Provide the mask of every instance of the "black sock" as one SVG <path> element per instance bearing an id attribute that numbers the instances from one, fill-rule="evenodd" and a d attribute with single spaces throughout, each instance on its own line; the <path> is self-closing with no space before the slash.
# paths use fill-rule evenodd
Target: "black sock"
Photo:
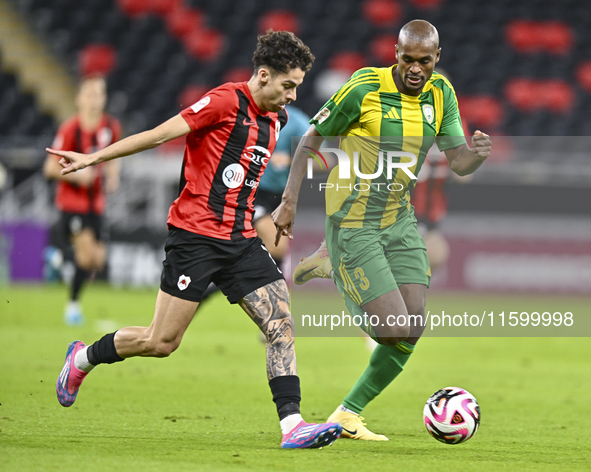
<path id="1" fill-rule="evenodd" d="M 88 278 L 91 272 L 81 269 L 80 267 L 76 266 L 71 288 L 71 301 L 77 301 L 78 299 L 79 293 L 84 283 Z"/>
<path id="2" fill-rule="evenodd" d="M 275 377 L 268 382 L 273 396 L 273 400 L 276 404 L 279 419 L 282 420 L 288 416 L 300 413 L 300 405 L 301 397 L 299 376 L 294 375 Z"/>
<path id="3" fill-rule="evenodd" d="M 89 346 L 87 352 L 88 362 L 94 366 L 105 363 L 110 364 L 125 360 L 119 356 L 116 351 L 114 341 L 115 333 L 111 333 L 104 336 L 98 341 Z"/>

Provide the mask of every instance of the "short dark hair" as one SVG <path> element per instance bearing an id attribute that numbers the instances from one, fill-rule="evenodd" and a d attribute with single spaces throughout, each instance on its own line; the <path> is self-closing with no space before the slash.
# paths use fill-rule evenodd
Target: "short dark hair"
<path id="1" fill-rule="evenodd" d="M 315 58 L 308 47 L 296 36 L 292 33 L 287 31 L 278 31 L 268 30 L 265 35 L 259 35 L 257 46 L 252 59 L 254 66 L 256 72 L 263 66 L 267 66 L 280 73 L 286 73 L 292 69 L 299 68 L 306 73 L 310 69 Z"/>

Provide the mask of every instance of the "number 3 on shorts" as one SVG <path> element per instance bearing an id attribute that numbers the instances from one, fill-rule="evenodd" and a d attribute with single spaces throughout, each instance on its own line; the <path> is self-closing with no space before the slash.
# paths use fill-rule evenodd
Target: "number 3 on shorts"
<path id="1" fill-rule="evenodd" d="M 359 285 L 361 289 L 365 291 L 366 290 L 370 287 L 370 283 L 366 276 L 365 275 L 363 270 L 361 267 L 357 267 L 354 271 L 354 273 L 356 280 L 359 280 Z"/>

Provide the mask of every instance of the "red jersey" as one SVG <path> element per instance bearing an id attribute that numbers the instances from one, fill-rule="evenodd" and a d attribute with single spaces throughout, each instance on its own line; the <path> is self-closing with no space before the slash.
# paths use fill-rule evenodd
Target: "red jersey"
<path id="1" fill-rule="evenodd" d="M 264 112 L 256 105 L 246 82 L 225 84 L 210 91 L 200 101 L 180 112 L 192 131 L 187 135 L 180 181 L 179 196 L 173 203 L 169 211 L 168 224 L 194 233 L 225 240 L 257 237 L 256 232 L 252 223 L 254 201 L 260 179 L 274 150 L 281 129 L 287 122 L 287 111 Z"/>
<path id="2" fill-rule="evenodd" d="M 78 116 L 74 116 L 61 125 L 52 145 L 53 149 L 72 151 L 84 153 L 91 153 L 103 148 L 119 140 L 121 132 L 120 124 L 114 117 L 104 114 L 96 131 L 90 132 L 86 131 L 81 128 Z M 103 188 L 102 177 L 102 163 L 96 166 L 96 176 L 92 186 L 84 186 L 76 185 L 63 181 L 58 181 L 55 200 L 56 207 L 62 211 L 87 214 L 92 213 L 99 215 L 104 212 L 106 201 Z M 54 157 L 59 160 L 59 156 Z"/>

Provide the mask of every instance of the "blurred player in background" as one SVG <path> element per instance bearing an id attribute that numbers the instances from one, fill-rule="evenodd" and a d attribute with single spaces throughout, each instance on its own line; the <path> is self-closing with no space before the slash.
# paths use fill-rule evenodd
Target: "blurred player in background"
<path id="1" fill-rule="evenodd" d="M 82 311 L 78 300 L 83 285 L 90 275 L 104 268 L 106 260 L 105 233 L 102 216 L 105 210 L 106 200 L 105 192 L 110 193 L 117 191 L 119 184 L 119 163 L 114 161 L 73 174 L 62 175 L 58 156 L 48 154 L 43 169 L 46 178 L 57 180 L 55 204 L 61 213 L 59 222 L 61 234 L 73 245 L 75 270 L 71 283 L 70 298 L 65 311 L 65 323 L 72 325 L 83 323 Z M 92 153 L 120 140 L 121 128 L 118 121 L 104 112 L 107 99 L 106 83 L 103 77 L 89 77 L 81 81 L 76 99 L 78 113 L 61 125 L 52 145 L 55 150 L 73 151 L 84 153 Z"/>
<path id="2" fill-rule="evenodd" d="M 350 154 L 371 137 L 403 137 L 395 146 L 417 157 L 417 161 L 410 169 L 412 176 L 405 172 L 397 172 L 389 180 L 385 168 L 371 183 L 382 182 L 382 191 L 366 183 L 371 190 L 352 190 L 357 178 L 337 180 L 338 166 L 332 171 L 328 181 L 338 188 L 326 192 L 326 244 L 300 266 L 303 283 L 307 272 L 312 278 L 317 269 L 332 269 L 332 277 L 352 316 L 368 319 L 377 318 L 378 323 L 365 325 L 366 332 L 379 343 L 372 355 L 367 369 L 329 419 L 343 425 L 343 436 L 355 439 L 385 441 L 388 437 L 370 432 L 359 413 L 401 373 L 424 329 L 425 299 L 430 280 L 430 269 L 425 244 L 419 233 L 408 194 L 414 185 L 413 172 L 418 172 L 433 141 L 444 152 L 452 170 L 461 176 L 474 172 L 490 154 L 490 137 L 477 130 L 471 139 L 472 149 L 466 144 L 454 91 L 448 80 L 433 70 L 440 57 L 439 36 L 434 26 L 424 20 L 413 20 L 401 29 L 396 47 L 398 64 L 387 68 L 367 68 L 357 71 L 325 105 L 312 121 L 312 125 L 296 150 L 282 203 L 273 214 L 278 238 L 282 235 L 290 236 L 302 180 L 306 172 L 307 158 L 302 146 L 320 147 L 324 137 L 338 136 L 368 138 L 356 141 L 341 141 L 341 148 L 353 142 Z M 381 140 L 371 153 L 361 153 L 360 171 L 366 174 L 375 172 Z M 404 324 L 391 324 L 391 317 L 405 319 Z M 385 190 L 386 184 L 396 186 L 389 190 Z"/>
<path id="3" fill-rule="evenodd" d="M 152 324 L 148 327 L 128 327 L 106 335 L 90 346 L 76 340 L 69 345 L 64 366 L 56 385 L 58 399 L 64 407 L 74 403 L 83 378 L 97 365 L 115 363 L 134 356 L 167 357 L 178 348 L 208 286 L 212 281 L 221 289 L 231 303 L 238 303 L 266 336 L 267 376 L 280 421 L 283 448 L 311 448 L 329 445 L 342 433 L 339 424 L 307 424 L 300 414 L 300 386 L 296 366 L 293 319 L 289 310 L 289 294 L 283 275 L 265 249 L 252 224 L 254 201 L 259 181 L 288 117 L 284 107 L 296 98 L 296 90 L 315 59 L 309 49 L 291 32 L 272 32 L 260 37 L 253 57 L 254 69 L 251 79 L 247 82 L 225 84 L 209 92 L 199 101 L 156 128 L 129 137 L 94 154 L 84 154 L 47 149 L 50 153 L 59 155 L 66 175 L 92 165 L 152 148 L 178 137 L 187 135 L 181 175 L 180 194 L 170 208 L 168 220 L 169 234 L 165 244 L 166 255 Z"/>

